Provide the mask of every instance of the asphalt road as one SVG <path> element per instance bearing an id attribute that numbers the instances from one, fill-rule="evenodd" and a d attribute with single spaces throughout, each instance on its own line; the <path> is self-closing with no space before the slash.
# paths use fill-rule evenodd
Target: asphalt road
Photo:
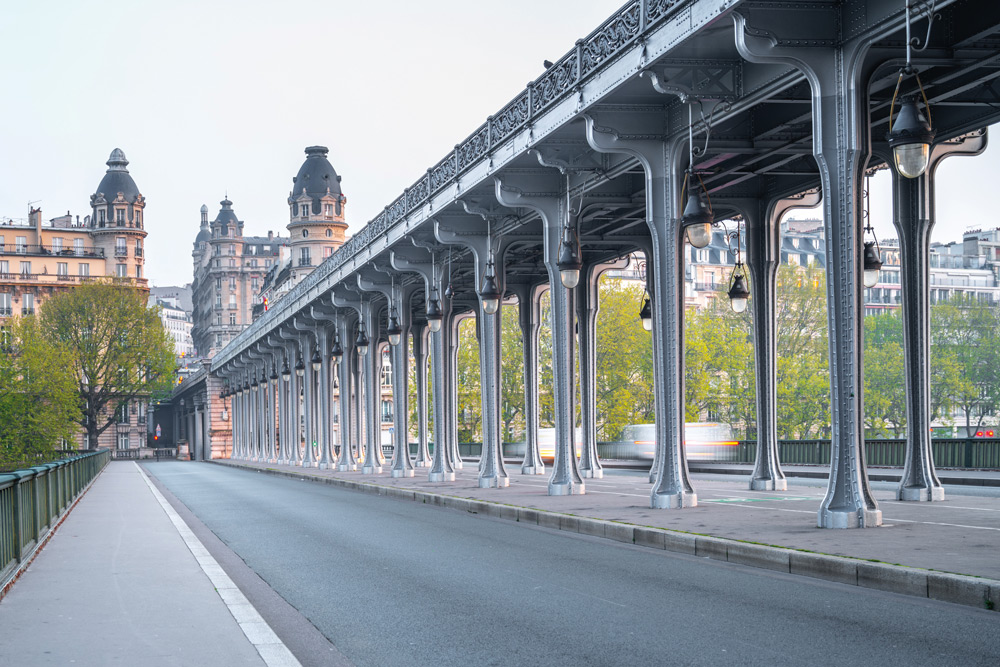
<path id="1" fill-rule="evenodd" d="M 460 512 L 208 464 L 161 462 L 144 466 L 289 605 L 273 625 L 280 636 L 282 626 L 309 621 L 350 661 L 359 665 L 773 665 L 873 664 L 1000 665 L 1000 626 L 998 613 L 733 565 L 466 514 Z M 304 665 L 334 662 L 331 654 L 300 655 Z"/>

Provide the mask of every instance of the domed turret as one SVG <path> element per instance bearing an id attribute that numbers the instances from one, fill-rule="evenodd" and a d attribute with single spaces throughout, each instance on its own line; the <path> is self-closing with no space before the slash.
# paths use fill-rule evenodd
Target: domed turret
<path id="1" fill-rule="evenodd" d="M 339 201 L 342 195 L 339 176 L 327 158 L 329 148 L 322 146 L 311 146 L 304 149 L 307 157 L 293 180 L 293 187 L 288 200 L 290 205 L 303 204 L 304 200 L 303 195 L 307 195 L 310 200 L 312 215 L 318 215 L 322 213 L 322 201 L 324 197 L 332 196 L 335 201 Z"/>
<path id="2" fill-rule="evenodd" d="M 211 238 L 211 232 L 209 228 L 208 217 L 208 208 L 206 205 L 202 205 L 200 211 L 201 217 L 200 230 L 196 238 L 195 243 L 196 247 L 204 242 L 208 242 Z"/>
<path id="3" fill-rule="evenodd" d="M 108 169 L 97 188 L 94 197 L 101 195 L 108 201 L 114 200 L 120 193 L 129 204 L 134 203 L 141 193 L 127 169 L 128 161 L 120 148 L 115 148 L 106 162 Z"/>

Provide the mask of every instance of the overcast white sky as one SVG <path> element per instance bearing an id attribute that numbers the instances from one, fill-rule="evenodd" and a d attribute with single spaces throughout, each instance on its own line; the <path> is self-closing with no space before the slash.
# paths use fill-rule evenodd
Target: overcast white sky
<path id="1" fill-rule="evenodd" d="M 26 218 L 29 200 L 41 206 L 46 219 L 70 212 L 83 218 L 115 146 L 125 151 L 133 177 L 147 200 L 147 275 L 155 285 L 185 284 L 192 279 L 191 250 L 203 202 L 214 219 L 226 191 L 248 234 L 287 233 L 287 197 L 307 145 L 326 145 L 348 199 L 347 214 L 352 230 L 358 229 L 541 72 L 543 59 L 556 60 L 622 4 L 617 0 L 448 0 L 359 2 L 343 0 L 237 1 L 67 0 L 13 3 L 5 8 L 0 33 L 4 64 L 0 69 L 0 216 Z M 997 225 L 990 213 L 1000 148 L 979 159 L 950 159 L 939 171 L 937 240 L 957 239 L 966 227 Z M 888 179 L 884 173 L 873 186 L 872 215 L 881 237 L 891 236 Z"/>

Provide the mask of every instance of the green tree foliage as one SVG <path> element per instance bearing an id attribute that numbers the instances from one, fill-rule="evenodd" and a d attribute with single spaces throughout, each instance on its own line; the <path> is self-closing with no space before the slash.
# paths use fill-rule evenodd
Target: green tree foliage
<path id="1" fill-rule="evenodd" d="M 480 381 L 479 343 L 477 333 L 477 325 L 475 317 L 468 317 L 459 324 L 458 372 L 458 412 L 457 417 L 459 442 L 481 442 L 482 411 Z"/>
<path id="2" fill-rule="evenodd" d="M 652 337 L 642 326 L 638 316 L 645 292 L 639 283 L 606 278 L 601 279 L 599 294 L 600 306 L 597 319 L 596 338 L 596 378 L 597 434 L 598 440 L 617 440 L 626 425 L 654 422 L 654 404 L 652 350 Z"/>
<path id="3" fill-rule="evenodd" d="M 162 326 L 157 310 L 147 307 L 145 295 L 133 288 L 107 281 L 100 281 L 83 285 L 52 296 L 42 307 L 40 328 L 50 344 L 64 346 L 69 356 L 69 367 L 76 379 L 83 412 L 81 424 L 86 431 L 89 449 L 97 448 L 98 436 L 114 424 L 118 407 L 136 400 L 155 400 L 170 390 L 175 363 L 172 339 Z"/>
<path id="4" fill-rule="evenodd" d="M 522 334 L 519 323 L 519 311 L 517 306 L 507 306 L 502 308 L 501 371 L 501 439 L 507 442 L 522 441 L 525 421 L 524 406 L 523 348 Z"/>
<path id="5" fill-rule="evenodd" d="M 42 337 L 36 317 L 30 316 L 16 320 L 0 332 L 0 437 L 0 470 L 10 470 L 58 458 L 57 452 L 63 439 L 73 439 L 80 416 L 76 379 L 72 371 L 72 359 L 65 345 L 49 343 Z"/>
<path id="6" fill-rule="evenodd" d="M 902 438 L 905 434 L 906 416 L 903 341 L 903 325 L 900 309 L 867 316 L 864 320 L 864 422 L 869 436 Z"/>
<path id="7" fill-rule="evenodd" d="M 974 434 L 1000 406 L 1000 309 L 971 297 L 956 297 L 932 309 L 932 342 L 935 352 L 931 357 L 938 370 L 931 376 L 936 386 L 931 398 L 940 404 L 938 409 L 955 408 L 961 413 L 968 434 Z"/>

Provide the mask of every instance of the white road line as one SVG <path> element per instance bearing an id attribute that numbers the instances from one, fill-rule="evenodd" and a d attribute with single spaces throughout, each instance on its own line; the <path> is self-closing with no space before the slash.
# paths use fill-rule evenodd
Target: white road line
<path id="1" fill-rule="evenodd" d="M 884 521 L 914 523 L 932 525 L 973 529 L 981 530 L 1000 531 L 1000 528 L 994 527 L 975 526 L 958 524 L 910 520 L 902 519 L 891 519 L 885 518 Z"/>
<path id="2" fill-rule="evenodd" d="M 936 502 L 931 503 L 924 503 L 919 505 L 921 508 L 952 509 L 993 512 L 1000 512 L 1000 509 L 992 508 L 982 508 L 957 506 Z M 882 503 L 903 505 L 911 507 L 915 506 L 914 501 L 897 501 L 890 500 L 886 501 L 881 501 Z"/>
<path id="3" fill-rule="evenodd" d="M 301 663 L 297 660 L 255 608 L 228 576 L 223 569 L 153 484 L 138 463 L 133 461 L 140 474 L 152 493 L 175 527 L 185 543 L 248 639 L 258 652 L 264 663 L 270 667 L 301 667 Z"/>

